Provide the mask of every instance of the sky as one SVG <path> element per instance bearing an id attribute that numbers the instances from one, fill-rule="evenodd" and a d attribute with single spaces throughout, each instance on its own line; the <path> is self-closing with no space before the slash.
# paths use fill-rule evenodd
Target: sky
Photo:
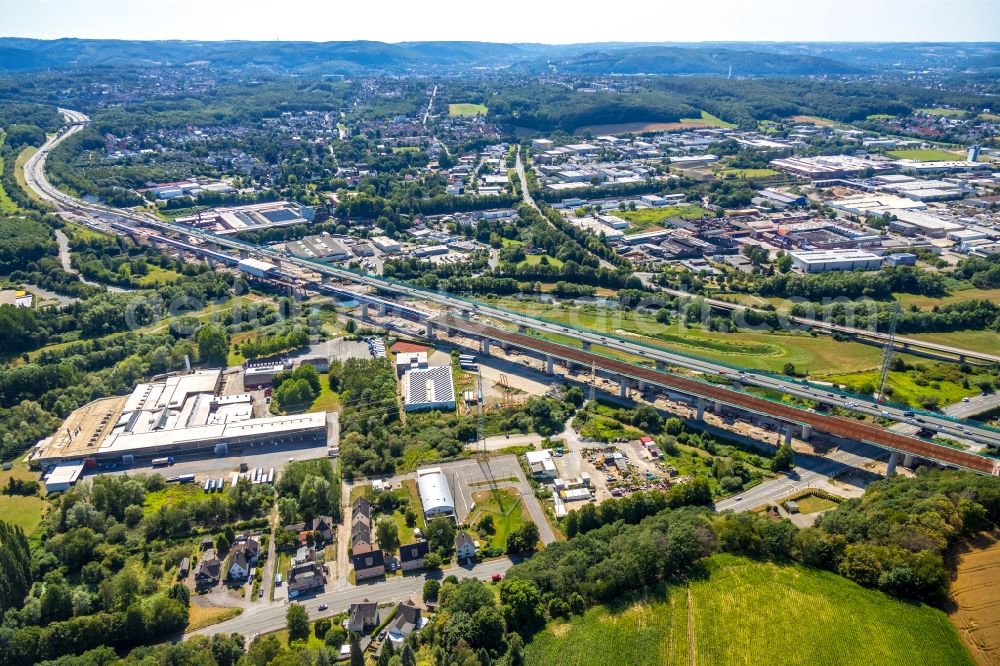
<path id="1" fill-rule="evenodd" d="M 504 0 L 489 2 L 467 0 L 0 0 L 0 36 L 55 38 L 63 37 L 143 39 L 334 41 L 363 39 L 390 42 L 422 40 L 465 40 L 507 42 L 568 43 L 622 41 L 1000 41 L 1000 0 Z"/>

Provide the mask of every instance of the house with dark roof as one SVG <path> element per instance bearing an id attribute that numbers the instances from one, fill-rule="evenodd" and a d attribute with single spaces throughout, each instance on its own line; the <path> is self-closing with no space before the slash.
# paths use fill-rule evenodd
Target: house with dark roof
<path id="1" fill-rule="evenodd" d="M 456 534 L 454 545 L 456 556 L 459 561 L 464 560 L 474 559 L 476 555 L 476 549 L 474 541 L 468 533 L 460 531 Z"/>
<path id="2" fill-rule="evenodd" d="M 384 575 L 385 573 L 385 565 L 383 551 L 379 549 L 370 552 L 358 554 L 354 554 L 351 559 L 355 572 L 355 580 L 358 581 Z"/>
<path id="3" fill-rule="evenodd" d="M 328 542 L 333 540 L 333 534 L 335 527 L 332 517 L 328 516 L 317 516 L 310 521 L 309 530 L 320 536 L 323 541 Z"/>
<path id="4" fill-rule="evenodd" d="M 201 559 L 195 567 L 194 574 L 196 587 L 208 587 L 216 585 L 219 581 L 222 573 L 222 562 L 217 557 L 216 552 L 213 548 L 209 548 L 202 553 Z"/>
<path id="5" fill-rule="evenodd" d="M 379 611 L 377 602 L 368 601 L 367 599 L 360 603 L 355 603 L 350 605 L 348 611 L 348 618 L 347 629 L 358 634 L 368 634 L 379 625 Z"/>
<path id="6" fill-rule="evenodd" d="M 248 578 L 251 570 L 258 561 L 259 557 L 260 543 L 255 537 L 249 537 L 243 541 L 236 544 L 231 551 L 229 561 L 228 576 L 230 579 L 237 580 Z"/>
<path id="7" fill-rule="evenodd" d="M 394 648 L 400 649 L 408 635 L 419 630 L 429 621 L 422 616 L 421 609 L 415 605 L 411 599 L 398 605 L 394 616 L 389 625 L 387 635 Z"/>
<path id="8" fill-rule="evenodd" d="M 415 543 L 404 545 L 399 548 L 400 567 L 404 572 L 422 568 L 424 565 L 424 561 L 429 551 L 429 547 L 427 541 L 419 541 Z"/>

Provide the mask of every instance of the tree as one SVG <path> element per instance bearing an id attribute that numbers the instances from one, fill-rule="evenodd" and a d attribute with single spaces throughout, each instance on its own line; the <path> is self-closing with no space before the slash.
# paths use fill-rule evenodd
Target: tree
<path id="1" fill-rule="evenodd" d="M 791 270 L 793 263 L 791 255 L 787 254 L 782 254 L 776 261 L 777 269 L 782 273 L 787 273 Z"/>
<path id="2" fill-rule="evenodd" d="M 451 519 L 441 516 L 433 519 L 429 522 L 425 531 L 426 538 L 431 548 L 439 550 L 443 552 L 450 552 L 454 544 L 455 532 L 455 527 Z"/>
<path id="3" fill-rule="evenodd" d="M 286 613 L 286 620 L 288 632 L 288 639 L 289 643 L 298 640 L 304 640 L 308 639 L 310 629 L 308 613 L 303 605 L 296 603 L 291 603 Z"/>
<path id="4" fill-rule="evenodd" d="M 326 634 L 330 629 L 332 625 L 330 618 L 319 618 L 314 624 L 313 631 L 316 637 L 322 640 L 325 638 Z"/>
<path id="5" fill-rule="evenodd" d="M 429 579 L 425 581 L 423 588 L 423 599 L 425 603 L 432 603 L 437 601 L 440 588 L 440 582 L 434 579 Z"/>
<path id="6" fill-rule="evenodd" d="M 378 521 L 376 528 L 376 536 L 379 547 L 385 552 L 390 553 L 395 552 L 400 545 L 398 527 L 390 518 L 383 518 Z"/>
<path id="7" fill-rule="evenodd" d="M 786 471 L 791 470 L 794 464 L 793 457 L 793 451 L 790 445 L 780 445 L 771 461 L 771 468 L 775 471 Z"/>
<path id="8" fill-rule="evenodd" d="M 350 666 L 365 666 L 365 662 L 364 655 L 361 649 L 357 636 L 352 632 L 350 635 L 350 660 L 349 662 Z"/>
<path id="9" fill-rule="evenodd" d="M 789 376 L 793 376 L 793 378 L 797 374 L 795 365 L 790 362 L 784 364 L 782 371 L 784 375 Z"/>
<path id="10" fill-rule="evenodd" d="M 537 526 L 534 522 L 528 521 L 518 528 L 508 533 L 506 544 L 506 551 L 511 554 L 526 552 L 534 550 L 537 544 L 539 537 L 539 532 Z"/>
<path id="11" fill-rule="evenodd" d="M 227 363 L 229 346 L 229 339 L 224 327 L 214 324 L 210 324 L 200 327 L 197 333 L 197 339 L 200 359 L 202 363 L 212 366 L 225 367 Z"/>
<path id="12" fill-rule="evenodd" d="M 508 626 L 517 628 L 530 633 L 544 625 L 544 619 L 540 594 L 535 584 L 530 581 L 512 578 L 505 578 L 500 585 L 500 600 L 502 612 Z"/>

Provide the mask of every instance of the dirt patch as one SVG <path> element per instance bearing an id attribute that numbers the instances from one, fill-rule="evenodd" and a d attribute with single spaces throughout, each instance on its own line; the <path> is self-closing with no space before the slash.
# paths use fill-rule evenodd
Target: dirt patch
<path id="1" fill-rule="evenodd" d="M 949 617 L 956 627 L 963 641 L 978 664 L 985 666 L 1000 664 L 1000 529 L 991 533 L 979 535 L 964 551 L 958 554 L 956 572 L 951 591 L 953 605 Z"/>
<path id="2" fill-rule="evenodd" d="M 554 624 L 549 627 L 549 630 L 555 637 L 560 638 L 564 636 L 568 633 L 572 626 L 570 622 L 564 622 L 562 623 Z"/>

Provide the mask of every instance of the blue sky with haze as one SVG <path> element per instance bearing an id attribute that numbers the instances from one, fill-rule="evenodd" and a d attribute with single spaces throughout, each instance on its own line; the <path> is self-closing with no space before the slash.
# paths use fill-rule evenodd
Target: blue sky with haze
<path id="1" fill-rule="evenodd" d="M 64 37 L 215 40 L 226 39 L 334 41 L 364 39 L 392 42 L 414 40 L 465 40 L 557 43 L 622 41 L 1000 41 L 1000 0 L 835 0 L 827 3 L 804 0 L 617 0 L 503 0 L 496 2 L 437 0 L 143 0 L 0 0 L 0 36 L 51 38 Z"/>

